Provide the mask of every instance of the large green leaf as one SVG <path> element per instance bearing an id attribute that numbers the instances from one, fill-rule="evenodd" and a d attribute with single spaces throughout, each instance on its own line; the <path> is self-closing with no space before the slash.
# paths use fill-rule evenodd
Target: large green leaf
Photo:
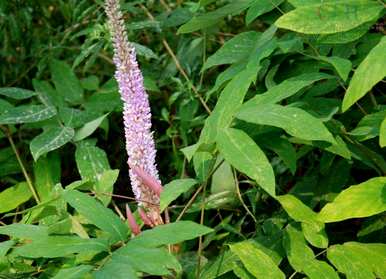
<path id="1" fill-rule="evenodd" d="M 0 95 L 1 95 L 12 98 L 18 100 L 26 99 L 36 95 L 36 92 L 29 90 L 20 88 L 12 87 L 2 87 L 4 88 L 0 88 Z"/>
<path id="2" fill-rule="evenodd" d="M 74 73 L 69 65 L 65 62 L 57 60 L 52 60 L 50 64 L 50 68 L 53 82 L 54 82 L 57 92 L 67 101 L 73 104 L 77 104 L 80 103 L 83 97 L 83 89 L 79 80 Z"/>
<path id="3" fill-rule="evenodd" d="M 220 152 L 227 162 L 228 162 L 234 167 L 256 181 L 266 192 L 275 197 L 275 179 L 272 167 L 264 153 L 252 139 L 243 131 L 231 128 L 227 128 L 222 130 L 220 135 L 217 139 L 217 144 Z"/>
<path id="4" fill-rule="evenodd" d="M 230 245 L 231 251 L 237 255 L 240 259 L 244 265 L 247 270 L 256 278 L 269 279 L 276 279 L 285 278 L 284 274 L 277 266 L 270 256 L 266 254 L 263 250 L 259 249 L 253 242 L 249 241 L 244 241 L 234 244 Z"/>
<path id="5" fill-rule="evenodd" d="M 4 191 L 0 192 L 0 213 L 2 213 L 10 211 L 16 208 L 27 201 L 32 197 L 32 194 L 26 182 L 22 182 L 7 188 Z"/>
<path id="6" fill-rule="evenodd" d="M 346 279 L 364 279 L 386 278 L 386 269 L 385 265 L 386 259 L 386 244 L 376 243 L 369 243 L 347 242 L 342 245 L 335 245 L 328 248 L 327 253 L 327 257 L 338 270 L 346 275 Z"/>
<path id="7" fill-rule="evenodd" d="M 336 1 L 324 3 L 320 2 L 318 4 L 302 6 L 297 7 L 296 9 L 285 14 L 278 19 L 275 24 L 279 27 L 302 33 L 311 34 L 330 34 L 340 32 L 347 31 L 378 17 L 383 8 L 381 4 L 376 1 L 366 0 L 348 0 L 344 1 Z"/>
<path id="8" fill-rule="evenodd" d="M 376 177 L 357 185 L 351 186 L 342 192 L 335 198 L 333 202 L 329 203 L 323 207 L 319 214 L 318 218 L 324 222 L 335 222 L 353 218 L 361 218 L 371 216 L 382 212 L 386 210 L 386 177 Z"/>
<path id="9" fill-rule="evenodd" d="M 33 139 L 30 143 L 30 149 L 34 159 L 36 162 L 39 158 L 39 157 L 49 152 L 59 148 L 69 142 L 73 138 L 74 134 L 74 130 L 69 127 L 55 127 L 47 130 Z"/>
<path id="10" fill-rule="evenodd" d="M 112 279 L 110 278 L 119 279 L 135 279 L 139 278 L 136 273 L 132 266 L 128 264 L 127 260 L 124 258 L 118 257 L 114 257 L 114 254 L 112 258 L 112 259 L 105 264 L 98 270 L 94 272 L 93 271 L 93 276 L 97 279 Z"/>
<path id="11" fill-rule="evenodd" d="M 171 275 L 171 269 L 179 274 L 182 270 L 181 266 L 175 257 L 170 253 L 164 247 L 160 248 L 146 248 L 141 246 L 133 245 L 129 242 L 127 246 L 121 248 L 114 252 L 112 261 L 119 259 L 120 261 L 125 262 L 132 266 L 135 270 L 149 274 L 162 276 L 163 275 Z M 133 255 L 137 255 L 134 258 Z"/>
<path id="12" fill-rule="evenodd" d="M 100 179 L 105 170 L 109 170 L 110 168 L 108 160 L 105 151 L 95 146 L 87 144 L 82 143 L 77 146 L 75 157 L 78 169 L 82 179 L 87 179 L 91 181 L 96 181 Z"/>
<path id="13" fill-rule="evenodd" d="M 240 13 L 251 5 L 252 0 L 239 0 L 239 1 L 226 5 L 214 11 L 206 13 L 205 14 L 193 17 L 192 19 L 183 25 L 178 29 L 178 33 L 188 33 L 212 26 L 219 22 L 220 20 L 229 15 L 235 15 Z"/>
<path id="14" fill-rule="evenodd" d="M 49 236 L 48 235 L 48 227 L 40 225 L 32 225 L 19 223 L 16 223 L 5 226 L 1 226 L 0 229 L 0 234 L 8 235 L 9 236 L 13 238 L 28 239 L 32 240 L 33 239 L 38 239 Z"/>
<path id="15" fill-rule="evenodd" d="M 307 140 L 314 140 L 327 141 L 335 144 L 335 139 L 324 125 L 320 119 L 316 118 L 300 108 L 276 105 L 277 104 L 269 104 L 254 106 L 248 105 L 241 107 L 236 117 L 242 120 L 253 123 L 263 125 L 275 126 L 284 129 L 289 134 L 296 137 Z"/>
<path id="16" fill-rule="evenodd" d="M 106 242 L 102 240 L 96 239 L 84 239 L 74 236 L 49 236 L 33 240 L 32 242 L 16 248 L 14 250 L 12 253 L 19 256 L 30 258 L 48 258 L 63 257 L 68 256 L 75 253 L 79 253 L 100 252 L 108 250 L 108 246 Z"/>
<path id="17" fill-rule="evenodd" d="M 361 63 L 356 70 L 345 95 L 343 101 L 342 106 L 342 110 L 345 111 L 366 94 L 375 85 L 380 81 L 386 76 L 386 63 L 383 61 L 386 61 L 386 37 L 383 37 L 379 43 L 371 50 L 367 56 Z"/>
<path id="18" fill-rule="evenodd" d="M 253 106 L 267 104 L 272 104 L 277 103 L 289 97 L 290 97 L 298 92 L 302 89 L 307 87 L 314 83 L 323 79 L 332 78 L 328 75 L 323 73 L 308 73 L 290 78 L 284 81 L 279 84 L 272 87 L 266 92 L 262 94 L 257 95 L 243 105 L 244 106 Z"/>
<path id="19" fill-rule="evenodd" d="M 64 199 L 83 216 L 90 222 L 105 232 L 109 233 L 112 242 L 123 241 L 127 240 L 128 234 L 128 226 L 111 210 L 105 207 L 95 199 L 85 194 L 75 190 L 66 190 L 63 194 Z"/>
<path id="20" fill-rule="evenodd" d="M 195 223 L 190 221 L 180 221 L 164 225 L 160 225 L 150 230 L 147 230 L 143 232 L 138 236 L 131 240 L 130 244 L 142 247 L 158 247 L 163 245 L 172 244 L 176 244 L 184 241 L 193 239 L 206 234 L 213 232 L 213 230 L 209 228 Z"/>
<path id="21" fill-rule="evenodd" d="M 90 272 L 93 268 L 93 266 L 87 265 L 81 265 L 79 266 L 78 266 L 70 268 L 64 268 L 59 270 L 59 272 L 51 279 L 74 279 L 85 278 L 86 275 L 90 273 Z"/>
<path id="22" fill-rule="evenodd" d="M 252 31 L 244 32 L 239 34 L 228 41 L 218 50 L 212 55 L 208 58 L 203 68 L 206 69 L 217 65 L 226 64 L 231 64 L 239 61 L 249 56 L 255 45 L 260 35 L 259 33 Z"/>
<path id="23" fill-rule="evenodd" d="M 56 115 L 56 109 L 53 107 L 47 107 L 43 105 L 24 105 L 17 107 L 8 109 L 0 113 L 0 124 L 14 124 L 29 123 L 36 122 L 48 119 Z"/>
<path id="24" fill-rule="evenodd" d="M 228 250 L 223 253 L 222 253 L 211 263 L 205 265 L 201 273 L 200 278 L 203 279 L 214 279 L 232 270 L 233 268 L 233 264 L 239 260 L 238 256 L 230 251 L 231 250 Z"/>
<path id="25" fill-rule="evenodd" d="M 161 191 L 160 202 L 160 210 L 162 211 L 173 201 L 180 195 L 183 193 L 187 192 L 191 187 L 197 184 L 197 181 L 193 179 L 187 178 L 185 179 L 178 179 L 171 182 L 165 185 L 164 185 L 162 193 Z"/>
<path id="26" fill-rule="evenodd" d="M 321 261 L 315 259 L 315 255 L 310 247 L 308 247 L 303 236 L 301 232 L 291 225 L 286 228 L 286 233 L 283 241 L 283 245 L 286 251 L 289 262 L 295 271 L 303 273 L 307 275 L 311 279 L 339 279 L 338 275 L 332 267 L 325 262 Z"/>

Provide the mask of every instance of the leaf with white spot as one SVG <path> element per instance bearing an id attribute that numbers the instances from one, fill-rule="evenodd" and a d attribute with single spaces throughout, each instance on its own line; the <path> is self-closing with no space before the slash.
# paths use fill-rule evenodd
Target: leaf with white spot
<path id="1" fill-rule="evenodd" d="M 20 88 L 12 87 L 3 87 L 5 88 L 0 88 L 0 95 L 19 100 L 26 99 L 36 95 L 36 92 L 29 90 Z"/>
<path id="2" fill-rule="evenodd" d="M 98 181 L 102 176 L 105 171 L 111 169 L 105 151 L 95 146 L 84 144 L 79 144 L 76 150 L 75 157 L 78 169 L 82 179 L 93 181 Z"/>
<path id="3" fill-rule="evenodd" d="M 35 161 L 37 161 L 40 156 L 45 154 L 62 146 L 69 142 L 74 136 L 74 130 L 69 127 L 55 127 L 48 130 L 39 135 L 32 140 L 30 144 L 30 149 L 32 154 Z"/>
<path id="4" fill-rule="evenodd" d="M 52 117 L 57 113 L 55 107 L 49 107 L 42 105 L 26 105 L 12 108 L 11 108 L 2 112 L 0 115 L 0 124 L 14 124 L 29 123 L 36 122 L 48 119 Z"/>

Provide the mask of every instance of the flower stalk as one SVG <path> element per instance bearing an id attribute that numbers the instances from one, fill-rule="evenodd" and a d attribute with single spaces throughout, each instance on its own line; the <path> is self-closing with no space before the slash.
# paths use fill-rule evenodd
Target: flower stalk
<path id="1" fill-rule="evenodd" d="M 143 77 L 136 58 L 136 52 L 134 46 L 128 41 L 121 10 L 120 9 L 119 0 L 105 0 L 105 10 L 107 15 L 114 48 L 114 56 L 113 60 L 116 67 L 115 78 L 118 83 L 119 90 L 124 107 L 123 112 L 123 117 L 126 145 L 126 149 L 128 156 L 129 173 L 131 182 L 131 186 L 139 206 L 143 208 L 143 212 L 153 225 L 163 224 L 160 214 L 159 207 L 159 198 L 162 188 L 157 169 L 155 159 L 156 154 L 155 145 L 151 128 L 151 114 L 148 97 L 143 84 Z"/>

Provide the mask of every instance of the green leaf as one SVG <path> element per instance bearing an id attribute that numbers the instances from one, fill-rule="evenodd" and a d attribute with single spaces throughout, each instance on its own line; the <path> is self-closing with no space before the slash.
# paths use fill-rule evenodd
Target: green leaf
<path id="1" fill-rule="evenodd" d="M 74 279 L 85 278 L 86 275 L 90 273 L 90 272 L 93 268 L 93 266 L 87 265 L 80 265 L 75 267 L 69 268 L 63 268 L 59 270 L 59 272 L 51 279 Z"/>
<path id="2" fill-rule="evenodd" d="M 0 234 L 7 235 L 13 238 L 28 239 L 32 240 L 33 239 L 38 239 L 49 236 L 48 235 L 48 227 L 40 225 L 39 226 L 19 223 L 16 223 L 5 226 L 1 226 L 0 229 Z"/>
<path id="3" fill-rule="evenodd" d="M 360 141 L 362 141 L 370 139 L 380 135 L 380 130 L 382 121 L 386 118 L 386 110 L 366 115 L 362 118 L 355 129 L 349 132 L 349 134 L 354 136 Z"/>
<path id="4" fill-rule="evenodd" d="M 188 178 L 186 179 L 178 179 L 171 182 L 165 185 L 164 185 L 162 193 L 161 191 L 160 204 L 160 208 L 161 212 L 172 202 L 179 196 L 184 193 L 186 192 L 192 187 L 197 184 L 197 181 L 193 179 Z"/>
<path id="5" fill-rule="evenodd" d="M 318 36 L 317 41 L 318 43 L 323 44 L 344 44 L 352 42 L 360 38 L 368 32 L 371 27 L 374 23 L 374 19 L 372 21 L 364 23 L 363 24 L 348 31 L 335 33 L 333 34 L 326 34 Z"/>
<path id="6" fill-rule="evenodd" d="M 238 256 L 230 251 L 231 250 L 228 250 L 217 256 L 213 263 L 206 264 L 203 269 L 200 276 L 201 279 L 214 279 L 232 270 L 233 268 L 233 264 L 239 260 Z"/>
<path id="7" fill-rule="evenodd" d="M 28 99 L 29 98 L 36 95 L 36 92 L 29 90 L 20 88 L 12 87 L 2 87 L 4 88 L 0 88 L 0 95 L 1 95 L 12 98 L 18 100 Z"/>
<path id="8" fill-rule="evenodd" d="M 52 117 L 57 113 L 55 107 L 47 107 L 43 105 L 24 105 L 22 106 L 14 107 L 0 113 L 0 124 L 14 124 L 29 123 L 36 122 L 48 119 Z"/>
<path id="9" fill-rule="evenodd" d="M 212 55 L 208 58 L 203 67 L 203 69 L 207 69 L 214 66 L 218 65 L 227 64 L 231 64 L 239 61 L 249 56 L 255 45 L 260 35 L 259 33 L 252 31 L 248 32 L 244 32 L 239 34 L 228 41 L 218 50 Z"/>
<path id="10" fill-rule="evenodd" d="M 269 279 L 285 278 L 284 274 L 277 266 L 270 256 L 269 256 L 256 246 L 253 242 L 249 241 L 244 241 L 234 244 L 230 245 L 231 251 L 237 255 L 240 259 L 244 265 L 247 270 L 256 278 Z"/>
<path id="11" fill-rule="evenodd" d="M 315 259 L 315 255 L 310 247 L 308 247 L 301 232 L 291 225 L 288 225 L 286 229 L 286 233 L 283 241 L 283 245 L 286 251 L 289 262 L 295 271 L 306 274 L 310 279 L 339 279 L 338 275 L 332 267 L 325 262 L 321 261 Z"/>
<path id="12" fill-rule="evenodd" d="M 262 143 L 262 147 L 270 149 L 274 151 L 280 158 L 287 167 L 288 167 L 292 174 L 295 174 L 297 166 L 297 156 L 295 148 L 293 146 L 287 139 L 279 137 L 275 136 L 277 137 L 270 137 Z"/>
<path id="13" fill-rule="evenodd" d="M 130 278 L 131 279 L 135 279 L 139 278 L 136 273 L 134 269 L 128 263 L 126 259 L 124 258 L 119 257 L 115 258 L 113 255 L 113 258 L 104 265 L 98 270 L 94 272 L 93 271 L 93 276 L 97 279 L 126 279 Z"/>
<path id="14" fill-rule="evenodd" d="M 69 127 L 53 127 L 55 128 L 50 128 L 34 138 L 30 143 L 30 149 L 33 157 L 36 162 L 39 157 L 49 152 L 57 149 L 69 142 L 73 138 L 74 134 L 74 130 Z"/>
<path id="15" fill-rule="evenodd" d="M 352 79 L 344 97 L 342 105 L 342 111 L 344 112 L 367 93 L 375 85 L 380 81 L 386 76 L 386 63 L 383 61 L 386 61 L 386 37 L 383 37 L 379 43 L 371 50 L 367 56 L 361 63 L 355 71 Z"/>
<path id="16" fill-rule="evenodd" d="M 330 57 L 320 56 L 319 55 L 318 59 L 328 63 L 332 65 L 335 69 L 344 82 L 345 81 L 346 81 L 350 72 L 352 68 L 352 64 L 350 60 L 335 56 Z"/>
<path id="17" fill-rule="evenodd" d="M 272 196 L 275 196 L 275 179 L 272 167 L 264 153 L 252 139 L 243 131 L 231 128 L 227 128 L 222 131 L 221 135 L 217 139 L 217 144 L 220 152 L 227 162 L 228 162 L 234 167 L 256 181 L 264 190 Z"/>
<path id="18" fill-rule="evenodd" d="M 335 245 L 330 247 L 327 251 L 327 257 L 332 264 L 341 272 L 345 274 L 347 279 L 386 278 L 386 271 L 385 267 L 386 257 L 386 244 L 376 243 L 369 243 L 347 242 L 342 245 Z"/>
<path id="19" fill-rule="evenodd" d="M 76 150 L 75 157 L 78 169 L 82 179 L 84 179 L 92 181 L 96 181 L 100 179 L 105 170 L 109 170 L 110 168 L 108 160 L 105 151 L 97 147 L 85 144 L 79 144 Z"/>
<path id="20" fill-rule="evenodd" d="M 223 159 L 219 156 L 218 156 L 216 164 L 222 164 L 218 167 L 216 167 L 216 171 L 213 173 L 211 181 L 211 185 L 210 190 L 211 194 L 227 193 L 229 195 L 236 195 L 236 182 L 230 164 L 225 161 L 222 162 Z"/>
<path id="21" fill-rule="evenodd" d="M 26 182 L 22 182 L 10 187 L 9 187 L 0 193 L 0 213 L 2 213 L 10 211 L 16 208 L 27 201 L 32 197 L 32 194 Z"/>
<path id="22" fill-rule="evenodd" d="M 136 271 L 144 272 L 148 274 L 161 276 L 164 275 L 171 275 L 170 269 L 171 270 L 175 271 L 178 275 L 182 270 L 181 266 L 175 257 L 164 248 L 147 248 L 135 245 L 131 245 L 130 241 L 127 246 L 119 249 L 114 253 L 112 261 L 114 261 L 119 257 L 120 261 L 126 262 L 133 267 Z"/>
<path id="23" fill-rule="evenodd" d="M 206 234 L 213 232 L 212 229 L 195 223 L 190 221 L 180 221 L 168 224 L 156 226 L 155 228 L 143 232 L 138 236 L 131 240 L 130 244 L 138 246 L 147 247 L 156 247 L 164 245 L 172 244 L 176 244 L 184 241 L 193 239 Z"/>
<path id="24" fill-rule="evenodd" d="M 328 75 L 323 73 L 308 73 L 297 76 L 293 77 L 284 81 L 277 85 L 272 87 L 266 92 L 262 94 L 257 95 L 244 104 L 243 106 L 253 106 L 267 104 L 272 104 L 277 103 L 285 99 L 294 95 L 302 89 L 316 82 L 328 78 L 332 77 Z"/>
<path id="25" fill-rule="evenodd" d="M 32 242 L 16 248 L 13 250 L 13 254 L 24 257 L 31 258 L 48 258 L 63 257 L 68 256 L 75 253 L 79 253 L 100 252 L 108 250 L 108 245 L 103 241 L 99 239 L 84 239 L 74 236 L 47 236 L 49 237 L 40 238 L 32 241 Z"/>
<path id="26" fill-rule="evenodd" d="M 299 200 L 293 195 L 288 194 L 286 195 L 276 197 L 290 217 L 296 221 L 302 222 L 302 227 L 303 233 L 308 242 L 309 242 L 314 246 L 320 248 L 328 248 L 328 239 L 324 229 L 324 224 L 317 219 L 317 214 Z"/>
<path id="27" fill-rule="evenodd" d="M 113 190 L 113 186 L 117 179 L 119 174 L 119 170 L 115 169 L 117 170 L 108 170 L 104 171 L 100 178 L 95 184 L 95 191 L 96 195 L 101 202 L 106 206 L 110 203 L 112 196 Z"/>
<path id="28" fill-rule="evenodd" d="M 63 198 L 84 217 L 93 224 L 102 230 L 110 234 L 111 240 L 113 243 L 119 241 L 125 241 L 128 236 L 128 229 L 127 225 L 122 222 L 118 216 L 113 213 L 113 211 L 105 207 L 94 199 L 86 194 L 80 192 L 75 190 L 66 190 L 63 194 Z"/>
<path id="29" fill-rule="evenodd" d="M 84 89 L 92 91 L 97 90 L 98 90 L 100 82 L 98 77 L 94 75 L 91 75 L 85 78 L 81 79 L 81 85 Z"/>
<path id="30" fill-rule="evenodd" d="M 385 119 L 382 121 L 380 129 L 379 144 L 381 147 L 385 147 L 386 145 L 386 116 Z"/>
<path id="31" fill-rule="evenodd" d="M 386 177 L 377 177 L 368 180 L 360 184 L 351 186 L 343 191 L 335 198 L 333 202 L 329 203 L 323 207 L 318 216 L 319 220 L 327 223 L 330 222 L 336 222 L 352 218 L 361 218 L 370 216 L 386 211 L 386 201 L 385 197 L 386 189 Z"/>
<path id="32" fill-rule="evenodd" d="M 242 120 L 256 124 L 273 126 L 284 129 L 289 134 L 295 137 L 307 140 L 314 140 L 327 141 L 335 144 L 335 139 L 324 125 L 320 119 L 316 118 L 305 111 L 301 109 L 294 107 L 283 106 L 271 104 L 264 104 L 266 105 L 251 106 L 249 105 L 241 107 L 236 117 Z"/>
<path id="33" fill-rule="evenodd" d="M 105 114 L 87 123 L 82 127 L 76 131 L 73 140 L 75 141 L 79 141 L 84 139 L 91 135 L 101 124 L 108 114 Z"/>
<path id="34" fill-rule="evenodd" d="M 211 115 L 206 120 L 203 129 L 200 134 L 199 145 L 204 144 L 212 143 L 215 141 L 218 131 L 226 127 L 229 127 L 234 117 L 234 115 L 241 106 L 245 96 L 246 95 L 251 84 L 256 78 L 257 73 L 261 70 L 262 67 L 259 62 L 270 55 L 275 49 L 277 45 L 274 36 L 277 28 L 270 27 L 261 35 L 256 43 L 255 47 L 248 59 L 249 61 L 245 69 L 236 75 L 227 85 L 222 92 Z"/>
<path id="35" fill-rule="evenodd" d="M 278 27 L 302 33 L 311 34 L 330 34 L 340 32 L 347 31 L 378 17 L 383 8 L 381 4 L 370 0 L 349 0 L 345 1 L 337 1 L 317 4 L 313 5 L 299 6 L 294 10 L 281 16 L 275 23 Z"/>
<path id="36" fill-rule="evenodd" d="M 34 174 L 34 185 L 39 197 L 43 202 L 49 200 L 51 197 L 51 193 L 55 185 L 60 182 L 61 174 L 60 155 L 57 153 L 52 153 L 44 157 L 42 157 L 38 160 L 37 160 L 33 166 Z"/>
<path id="37" fill-rule="evenodd" d="M 12 240 L 7 240 L 9 241 L 2 241 L 0 244 L 0 259 L 5 256 L 10 249 L 16 244 L 16 242 Z"/>
<path id="38" fill-rule="evenodd" d="M 248 25 L 259 16 L 272 10 L 279 6 L 285 0 L 255 0 L 250 7 L 246 15 L 246 24 Z"/>
<path id="39" fill-rule="evenodd" d="M 78 104 L 82 101 L 83 97 L 83 89 L 79 80 L 74 73 L 71 68 L 68 64 L 62 61 L 56 60 L 52 60 L 50 64 L 50 68 L 53 82 L 54 82 L 57 91 L 60 95 L 64 97 L 64 99 L 72 104 Z"/>
<path id="40" fill-rule="evenodd" d="M 219 22 L 223 18 L 229 15 L 236 15 L 240 13 L 251 5 L 252 0 L 240 0 L 238 1 L 224 6 L 214 11 L 201 15 L 193 17 L 192 19 L 183 25 L 178 29 L 178 33 L 181 34 L 186 33 L 190 33 L 202 29 L 212 26 Z"/>

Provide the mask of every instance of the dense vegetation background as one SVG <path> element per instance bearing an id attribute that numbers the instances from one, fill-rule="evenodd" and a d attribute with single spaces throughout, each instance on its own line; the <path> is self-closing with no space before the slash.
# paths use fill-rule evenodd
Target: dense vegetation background
<path id="1" fill-rule="evenodd" d="M 346 278 L 351 279 L 386 278 L 385 210 L 386 206 L 386 163 L 384 159 L 386 142 L 385 78 L 386 74 L 385 3 L 381 0 L 279 0 L 121 1 L 130 41 L 135 44 L 151 102 L 159 168 L 165 189 L 161 196 L 161 208 L 166 209 L 170 223 L 151 229 L 145 227 L 139 236 L 133 237 L 124 221 L 126 203 L 135 211 L 136 205 L 130 188 L 122 122 L 122 105 L 115 80 L 111 41 L 101 0 L 0 0 L 0 278 L 134 278 L 150 276 L 169 278 Z"/>

